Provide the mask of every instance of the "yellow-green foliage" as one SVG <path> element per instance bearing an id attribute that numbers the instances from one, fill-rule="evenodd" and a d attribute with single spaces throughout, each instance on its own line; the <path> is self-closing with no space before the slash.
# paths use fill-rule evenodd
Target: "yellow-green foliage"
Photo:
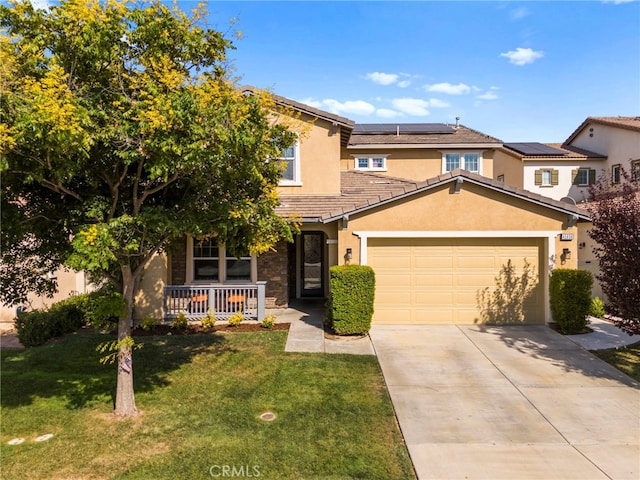
<path id="1" fill-rule="evenodd" d="M 203 327 L 208 328 L 213 328 L 216 322 L 216 319 L 214 313 L 209 309 L 206 316 L 201 319 L 201 323 Z"/>
<path id="2" fill-rule="evenodd" d="M 242 311 L 237 311 L 228 319 L 229 325 L 233 326 L 237 326 L 243 321 L 244 317 Z"/>
<path id="3" fill-rule="evenodd" d="M 151 330 L 159 324 L 159 320 L 148 315 L 147 315 L 140 321 L 139 325 L 142 329 L 147 331 Z"/>
<path id="4" fill-rule="evenodd" d="M 172 323 L 172 327 L 178 329 L 186 329 L 188 325 L 188 321 L 184 313 L 180 312 L 173 320 Z"/>
<path id="5" fill-rule="evenodd" d="M 274 315 L 269 315 L 265 316 L 260 325 L 264 328 L 272 328 L 274 325 L 276 320 L 276 316 Z"/>

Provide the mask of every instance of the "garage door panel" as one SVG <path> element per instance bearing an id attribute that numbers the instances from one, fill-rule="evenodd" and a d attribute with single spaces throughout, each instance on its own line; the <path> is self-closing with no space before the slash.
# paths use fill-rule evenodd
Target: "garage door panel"
<path id="1" fill-rule="evenodd" d="M 414 281 L 413 285 L 416 287 L 442 287 L 440 286 L 452 287 L 454 284 L 454 280 L 453 275 L 449 274 L 445 275 L 436 273 L 437 274 L 416 274 L 414 277 Z"/>
<path id="2" fill-rule="evenodd" d="M 509 262 L 513 265 L 517 279 L 522 273 L 527 262 L 535 273 L 534 281 L 540 281 L 539 260 L 541 256 L 542 241 L 538 239 L 480 238 L 446 239 L 369 239 L 368 259 L 376 274 L 376 293 L 374 321 L 388 323 L 455 323 L 472 324 L 481 322 L 479 295 L 489 286 L 489 292 L 495 291 L 496 279 Z M 524 304 L 525 323 L 544 323 L 543 292 L 539 285 L 535 292 Z"/>
<path id="3" fill-rule="evenodd" d="M 422 252 L 415 255 L 414 267 L 420 269 L 426 268 L 441 269 L 449 269 L 453 268 L 454 262 L 454 256 L 446 256 L 426 255 Z"/>

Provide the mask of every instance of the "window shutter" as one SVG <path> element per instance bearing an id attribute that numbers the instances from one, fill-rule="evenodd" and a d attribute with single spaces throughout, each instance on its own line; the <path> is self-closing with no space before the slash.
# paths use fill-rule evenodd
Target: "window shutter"
<path id="1" fill-rule="evenodd" d="M 542 183 L 542 170 L 536 170 L 535 173 L 535 185 L 541 185 Z"/>
<path id="2" fill-rule="evenodd" d="M 551 174 L 551 184 L 554 185 L 558 185 L 559 183 L 559 171 L 554 169 Z"/>
<path id="3" fill-rule="evenodd" d="M 596 170 L 594 169 L 590 169 L 589 172 L 589 179 L 588 181 L 589 185 L 594 184 L 596 181 Z"/>
<path id="4" fill-rule="evenodd" d="M 576 170 L 572 170 L 572 183 L 573 185 L 577 185 L 578 183 L 578 175 L 579 169 L 574 169 Z"/>

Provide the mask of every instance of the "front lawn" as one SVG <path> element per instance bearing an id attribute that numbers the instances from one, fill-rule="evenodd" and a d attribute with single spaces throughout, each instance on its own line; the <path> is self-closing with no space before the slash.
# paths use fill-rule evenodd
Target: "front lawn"
<path id="1" fill-rule="evenodd" d="M 90 479 L 196 479 L 228 476 L 271 479 L 415 479 L 405 445 L 394 418 L 393 411 L 375 356 L 362 356 L 283 353 L 287 332 L 267 331 L 255 333 L 244 333 L 149 337 L 141 338 L 145 346 L 134 354 L 136 401 L 141 413 L 136 419 L 116 420 L 111 418 L 116 366 L 99 364 L 95 346 L 108 337 L 87 331 L 68 336 L 51 344 L 22 351 L 2 351 L 2 390 L 1 475 L 3 479 L 77 478 Z M 265 412 L 274 412 L 275 420 L 267 422 L 258 417 Z M 39 442 L 34 440 L 44 434 L 54 434 L 50 440 Z M 14 438 L 26 439 L 19 445 L 7 445 Z"/>
<path id="2" fill-rule="evenodd" d="M 601 350 L 592 351 L 592 353 L 600 358 L 636 380 L 640 382 L 640 342 L 628 346 L 615 349 Z"/>

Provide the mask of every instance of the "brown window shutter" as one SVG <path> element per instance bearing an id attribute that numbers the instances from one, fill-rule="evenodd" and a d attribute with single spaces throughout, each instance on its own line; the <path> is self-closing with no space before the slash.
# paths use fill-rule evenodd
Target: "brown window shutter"
<path id="1" fill-rule="evenodd" d="M 558 185 L 559 183 L 559 171 L 554 169 L 551 174 L 551 184 L 554 185 Z"/>
<path id="2" fill-rule="evenodd" d="M 542 183 L 542 170 L 536 170 L 535 173 L 535 185 L 541 185 Z"/>
<path id="3" fill-rule="evenodd" d="M 574 169 L 576 170 L 572 170 L 572 183 L 573 185 L 577 185 L 578 179 L 578 175 L 579 169 Z"/>
<path id="4" fill-rule="evenodd" d="M 596 170 L 594 169 L 590 169 L 589 172 L 589 179 L 588 181 L 589 185 L 594 184 L 596 181 Z"/>

